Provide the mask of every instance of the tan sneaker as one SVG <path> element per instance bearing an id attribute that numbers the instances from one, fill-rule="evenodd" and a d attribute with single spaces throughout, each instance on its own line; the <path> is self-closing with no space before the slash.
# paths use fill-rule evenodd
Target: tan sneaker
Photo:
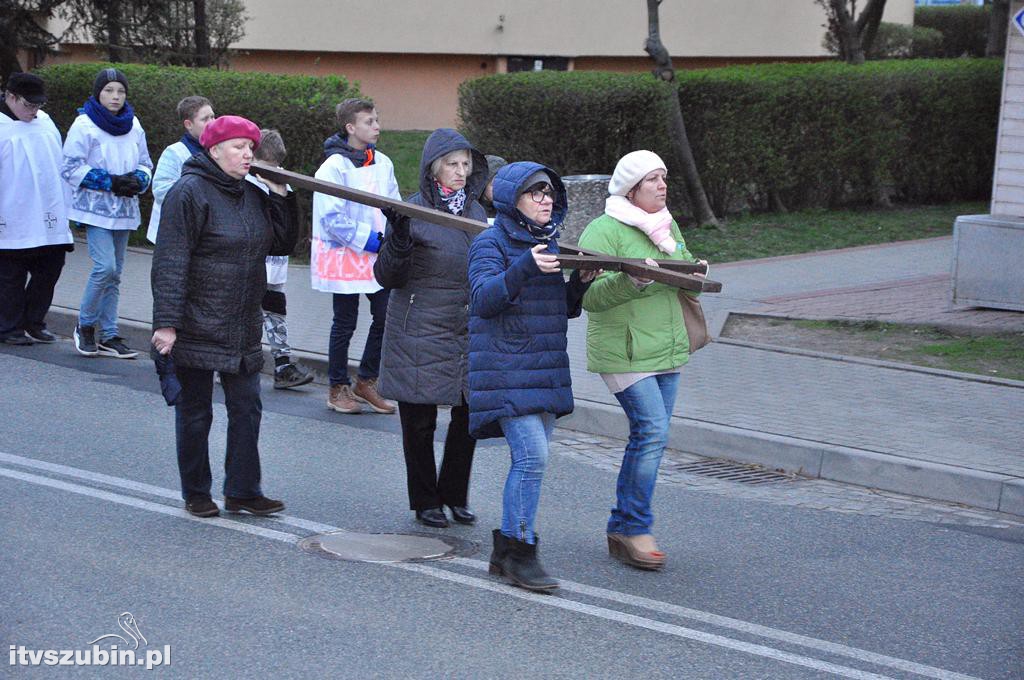
<path id="1" fill-rule="evenodd" d="M 345 384 L 339 384 L 330 386 L 329 396 L 327 403 L 328 408 L 341 413 L 352 414 L 357 414 L 362 412 L 362 408 L 359 403 L 355 399 L 350 386 Z"/>
<path id="2" fill-rule="evenodd" d="M 393 414 L 396 410 L 396 405 L 392 402 L 381 397 L 376 389 L 377 379 L 357 379 L 356 385 L 352 393 L 355 399 L 368 404 L 373 411 L 382 414 Z"/>

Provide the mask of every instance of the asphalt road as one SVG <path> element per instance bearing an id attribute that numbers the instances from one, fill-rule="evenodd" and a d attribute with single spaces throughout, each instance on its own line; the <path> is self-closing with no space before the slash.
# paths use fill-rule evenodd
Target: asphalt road
<path id="1" fill-rule="evenodd" d="M 500 440 L 478 447 L 470 500 L 481 519 L 477 526 L 440 531 L 474 543 L 475 552 L 463 558 L 418 563 L 376 564 L 331 560 L 299 549 L 300 538 L 336 530 L 399 533 L 423 532 L 407 507 L 398 420 L 393 416 L 344 416 L 326 411 L 322 388 L 282 393 L 264 383 L 264 417 L 261 444 L 265 492 L 288 503 L 286 517 L 273 519 L 226 515 L 215 521 L 191 519 L 181 508 L 174 454 L 173 411 L 162 404 L 151 362 L 84 359 L 64 341 L 56 346 L 0 347 L 0 493 L 3 497 L 0 618 L 1 676 L 102 677 L 118 671 L 97 667 L 34 668 L 17 665 L 19 650 L 88 650 L 93 639 L 118 632 L 118 614 L 131 612 L 145 641 L 139 650 L 171 650 L 171 663 L 153 670 L 162 676 L 189 678 L 257 676 L 291 677 L 784 678 L 1024 678 L 1024 530 L 964 527 L 811 510 L 661 486 L 656 496 L 657 537 L 671 559 L 664 573 L 635 572 L 608 558 L 603 533 L 615 475 L 566 456 L 553 455 L 544 484 L 539 521 L 542 561 L 564 585 L 557 595 L 532 595 L 503 585 L 486 574 L 491 528 L 497 526 L 508 453 Z M 217 490 L 224 445 L 224 411 L 218 406 L 210 446 Z"/>

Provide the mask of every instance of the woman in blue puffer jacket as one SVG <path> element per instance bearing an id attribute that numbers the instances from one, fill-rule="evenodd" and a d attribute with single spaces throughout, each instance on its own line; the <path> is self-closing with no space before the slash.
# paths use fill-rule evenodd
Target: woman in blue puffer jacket
<path id="1" fill-rule="evenodd" d="M 510 447 L 512 464 L 504 489 L 502 527 L 493 531 L 494 548 L 490 560 L 490 573 L 504 576 L 514 584 L 532 590 L 553 590 L 558 583 L 546 574 L 537 559 L 537 539 L 534 529 L 540 486 L 548 455 L 548 444 L 556 418 L 572 412 L 573 401 L 566 343 L 567 319 L 580 315 L 582 297 L 597 272 L 574 272 L 567 283 L 560 270 L 556 237 L 567 210 L 566 192 L 559 176 L 551 170 L 534 162 L 517 162 L 500 169 L 493 182 L 493 201 L 497 211 L 495 224 L 475 238 L 469 252 L 470 309 L 469 382 L 470 431 L 478 439 L 505 436 Z"/>

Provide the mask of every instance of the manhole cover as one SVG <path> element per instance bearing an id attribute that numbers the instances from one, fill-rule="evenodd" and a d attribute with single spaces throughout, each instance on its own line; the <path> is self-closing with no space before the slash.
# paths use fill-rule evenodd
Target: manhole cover
<path id="1" fill-rule="evenodd" d="M 783 482 L 791 482 L 797 479 L 796 476 L 763 468 L 759 466 L 741 464 L 729 461 L 717 460 L 709 460 L 676 464 L 672 466 L 675 470 L 712 478 L 752 485 Z"/>
<path id="2" fill-rule="evenodd" d="M 329 558 L 353 561 L 381 563 L 394 562 L 417 562 L 437 560 L 455 556 L 465 556 L 473 554 L 477 547 L 476 543 L 452 537 L 421 533 L 403 534 L 377 533 L 363 533 L 340 531 L 308 537 L 299 542 L 300 549 Z"/>

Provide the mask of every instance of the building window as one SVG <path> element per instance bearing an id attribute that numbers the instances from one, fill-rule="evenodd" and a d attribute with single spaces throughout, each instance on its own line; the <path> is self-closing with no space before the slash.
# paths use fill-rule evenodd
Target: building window
<path id="1" fill-rule="evenodd" d="M 552 70 L 567 71 L 569 67 L 569 59 L 564 57 L 525 57 L 527 56 L 513 57 L 511 56 L 507 58 L 507 72 Z"/>

